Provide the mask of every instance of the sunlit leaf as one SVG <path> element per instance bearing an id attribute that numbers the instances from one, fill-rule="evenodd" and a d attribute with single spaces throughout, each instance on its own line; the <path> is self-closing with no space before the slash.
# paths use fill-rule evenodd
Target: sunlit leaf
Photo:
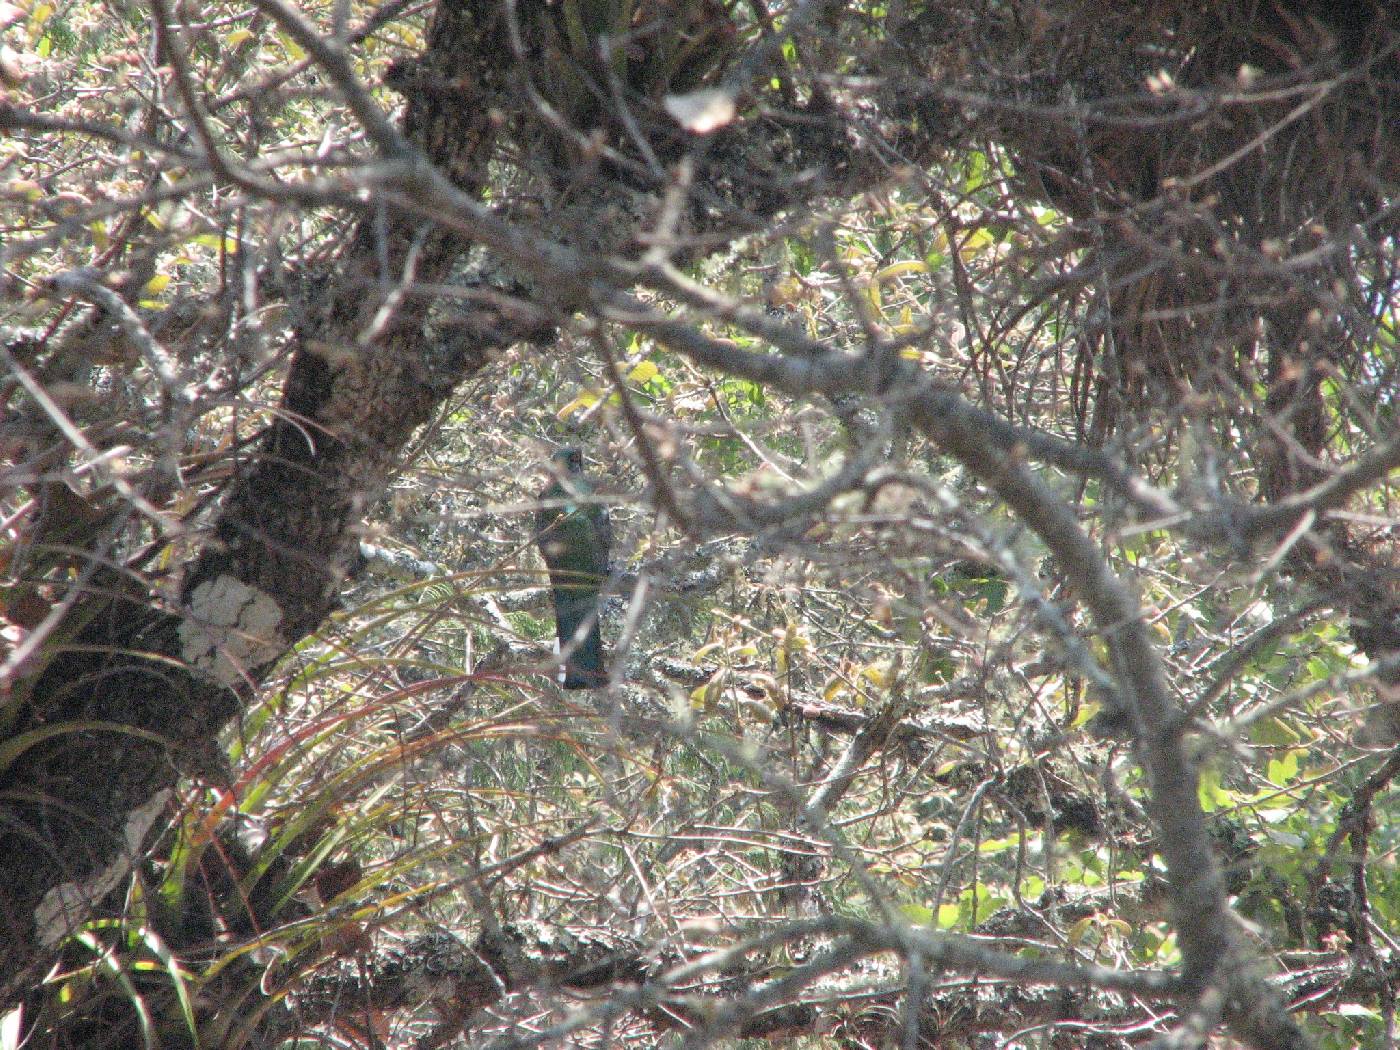
<path id="1" fill-rule="evenodd" d="M 1280 785 L 1286 785 L 1298 776 L 1300 769 L 1300 751 L 1295 749 L 1286 752 L 1281 757 L 1270 760 L 1267 767 L 1267 776 L 1271 782 Z"/>
<path id="2" fill-rule="evenodd" d="M 1215 769 L 1208 767 L 1201 770 L 1198 782 L 1198 797 L 1203 810 L 1207 812 L 1212 812 L 1230 807 L 1233 803 L 1231 796 L 1221 785 L 1219 773 Z"/>
<path id="3" fill-rule="evenodd" d="M 901 906 L 900 911 L 907 920 L 916 925 L 934 925 L 936 918 L 933 909 L 925 905 L 911 903 Z"/>
<path id="4" fill-rule="evenodd" d="M 559 409 L 556 415 L 559 420 L 565 420 L 576 413 L 584 411 L 596 405 L 601 398 L 597 393 L 590 391 L 585 391 Z"/>
<path id="5" fill-rule="evenodd" d="M 872 277 L 873 281 L 882 282 L 913 273 L 927 273 L 928 265 L 923 260 L 904 260 L 890 265 L 880 270 Z"/>

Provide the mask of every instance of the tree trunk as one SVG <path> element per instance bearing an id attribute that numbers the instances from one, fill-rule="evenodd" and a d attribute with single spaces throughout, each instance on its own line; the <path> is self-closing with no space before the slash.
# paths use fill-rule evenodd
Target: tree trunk
<path id="1" fill-rule="evenodd" d="M 332 607 L 359 538 L 355 526 L 387 484 L 407 440 L 458 383 L 485 364 L 492 341 L 486 337 L 446 349 L 431 347 L 423 329 L 432 301 L 403 291 L 410 282 L 442 283 L 465 246 L 460 240 L 410 215 L 377 210 L 364 215 L 322 279 L 315 313 L 297 330 L 280 410 L 233 484 L 211 540 L 186 577 L 183 608 L 172 611 L 116 573 L 96 583 L 76 614 L 84 625 L 39 675 L 9 725 L 7 762 L 0 769 L 0 969 L 5 997 L 32 984 L 53 962 L 56 947 L 128 873 L 150 829 L 160 820 L 178 776 L 218 769 L 219 735 L 275 660 L 318 625 Z M 445 3 L 436 14 L 423 57 L 414 72 L 403 127 L 412 142 L 473 195 L 479 193 L 495 131 L 486 106 L 473 104 L 473 95 L 494 73 L 464 69 L 463 56 L 500 53 L 494 25 L 478 25 L 464 5 Z"/>

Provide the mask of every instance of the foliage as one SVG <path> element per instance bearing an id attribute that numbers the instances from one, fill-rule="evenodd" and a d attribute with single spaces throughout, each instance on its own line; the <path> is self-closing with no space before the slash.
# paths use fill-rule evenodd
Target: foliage
<path id="1" fill-rule="evenodd" d="M 1087 58 L 1098 32 L 1073 5 L 915 4 L 911 10 L 575 0 L 549 4 L 421 6 L 257 3 L 135 7 L 3 3 L 10 99 L 0 104 L 0 198 L 7 202 L 0 573 L 0 787 L 27 806 L 36 757 L 70 740 L 165 738 L 94 711 L 53 717 L 43 704 L 62 653 L 136 649 L 87 641 L 117 603 L 187 617 L 193 579 L 230 542 L 226 510 L 249 476 L 281 465 L 266 435 L 287 425 L 318 451 L 348 438 L 288 408 L 299 373 L 368 357 L 418 301 L 412 344 L 425 373 L 481 344 L 404 448 L 385 446 L 339 522 L 369 560 L 346 574 L 325 543 L 312 558 L 268 544 L 292 592 L 315 573 L 335 580 L 340 607 L 275 663 L 237 662 L 238 721 L 191 730 L 154 685 L 181 772 L 147 848 L 67 934 L 58 960 L 0 1026 L 46 1045 L 441 1045 L 501 1037 L 587 1044 L 816 1037 L 855 1047 L 921 1036 L 941 1046 L 1128 1046 L 1175 1028 L 1227 1029 L 1243 1045 L 1376 1045 L 1393 1038 L 1397 925 L 1395 691 L 1395 249 L 1392 127 L 1365 161 L 1358 112 L 1394 112 L 1394 20 L 1373 16 L 1390 50 L 1334 23 L 1325 55 L 1237 13 L 1259 65 L 1201 72 L 1220 27 L 1188 21 L 1160 29 L 1170 69 L 1140 68 L 1150 27 L 1116 65 Z M 582 443 L 614 520 L 614 595 L 603 617 L 615 683 L 578 697 L 550 682 L 550 618 L 530 525 L 550 448 Z M 431 156 L 432 116 L 477 107 L 498 138 L 451 177 L 490 206 L 476 210 L 409 176 L 367 111 L 400 110 L 413 148 Z M 511 56 L 495 80 L 466 55 L 450 83 L 431 62 L 452 17 Z M 1311 98 L 1328 144 L 1310 151 L 1277 98 Z M 367 312 L 325 341 L 327 308 L 338 289 Z M 279 499 L 313 499 L 318 480 L 290 465 Z M 1229 933 L 1196 927 L 1187 903 L 1198 898 Z M 432 951 L 431 982 L 400 979 Z M 192 664 L 150 642 L 166 673 Z M 1258 959 L 1283 974 L 1273 987 L 1253 980 Z M 1083 45 L 1053 50 L 1056 19 Z M 1181 131 L 1193 106 L 1217 123 Z"/>

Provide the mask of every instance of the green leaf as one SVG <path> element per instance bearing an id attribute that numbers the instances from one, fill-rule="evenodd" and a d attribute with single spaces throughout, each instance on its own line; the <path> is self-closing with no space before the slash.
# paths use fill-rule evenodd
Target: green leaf
<path id="1" fill-rule="evenodd" d="M 233 237 L 227 237 L 212 233 L 204 233 L 193 236 L 192 241 L 197 244 L 215 251 L 222 251 L 229 254 L 235 254 L 238 250 L 238 243 Z"/>
<path id="2" fill-rule="evenodd" d="M 1301 752 L 1297 749 L 1285 752 L 1283 756 L 1269 761 L 1267 768 L 1266 775 L 1273 784 L 1286 785 L 1298 776 L 1300 767 L 1299 756 Z"/>
<path id="3" fill-rule="evenodd" d="M 930 926 L 934 925 L 936 917 L 934 911 L 928 906 L 910 903 L 902 906 L 900 911 L 912 924 Z"/>
<path id="4" fill-rule="evenodd" d="M 1016 848 L 1019 842 L 1019 835 L 1010 835 L 1003 837 L 984 840 L 978 846 L 978 852 L 983 855 L 996 855 Z"/>
<path id="5" fill-rule="evenodd" d="M 1291 747 L 1304 741 L 1305 737 L 1294 726 L 1290 721 L 1282 717 L 1274 717 L 1261 720 L 1250 727 L 1249 734 L 1249 741 L 1258 746 Z"/>
<path id="6" fill-rule="evenodd" d="M 1227 808 L 1234 804 L 1232 797 L 1221 785 L 1219 774 L 1216 770 L 1207 768 L 1202 770 L 1198 782 L 1198 797 L 1203 810 L 1208 813 Z"/>

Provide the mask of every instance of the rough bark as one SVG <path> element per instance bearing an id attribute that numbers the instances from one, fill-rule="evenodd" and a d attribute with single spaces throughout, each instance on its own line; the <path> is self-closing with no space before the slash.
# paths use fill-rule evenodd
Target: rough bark
<path id="1" fill-rule="evenodd" d="M 328 613 L 359 539 L 354 526 L 391 477 L 405 442 L 455 385 L 486 363 L 489 338 L 436 350 L 424 335 L 430 300 L 401 292 L 406 281 L 442 282 L 465 245 L 413 216 L 383 210 L 363 217 L 322 282 L 316 309 L 297 333 L 281 408 L 226 497 L 213 538 L 186 577 L 183 609 L 167 610 L 122 578 L 100 580 L 77 613 L 83 625 L 35 681 L 8 734 L 16 753 L 0 772 L 0 973 L 6 998 L 47 969 L 63 936 L 127 876 L 178 775 L 218 769 L 217 738 L 269 666 Z M 467 192 L 478 193 L 495 128 L 474 96 L 461 56 L 493 53 L 494 43 L 477 40 L 496 28 L 475 24 L 465 5 L 444 4 L 435 19 L 417 79 L 437 86 L 409 97 L 404 133 Z"/>
<path id="2" fill-rule="evenodd" d="M 414 218 L 389 212 L 366 217 L 347 244 L 318 311 L 300 333 L 281 413 L 230 494 L 211 545 L 188 574 L 180 612 L 154 611 L 149 598 L 112 579 L 84 610 L 86 625 L 36 683 L 13 730 L 28 745 L 0 771 L 0 931 L 0 972 L 20 983 L 43 967 L 56 939 L 124 874 L 122 858 L 137 850 L 177 773 L 194 769 L 269 663 L 323 619 L 351 556 L 355 521 L 389 476 L 404 441 L 458 379 L 481 365 L 480 345 L 438 356 L 423 350 L 424 301 L 408 295 L 380 314 L 405 278 L 439 281 L 457 256 L 457 242 Z M 653 330 L 698 360 L 794 391 L 888 393 L 895 379 L 928 400 L 906 406 L 918 424 L 1001 494 L 1057 553 L 1108 639 L 1125 714 L 1154 787 L 1153 804 L 1172 869 L 1174 902 L 1193 992 L 1223 985 L 1236 1033 L 1257 1045 L 1294 1046 L 1302 1040 L 1252 974 L 1228 975 L 1242 955 L 1196 801 L 1194 764 L 1136 602 L 1061 504 L 1021 464 L 1024 448 L 997 436 L 906 373 L 830 359 L 747 358 L 704 346 L 690 333 L 655 325 Z M 1036 190 L 1072 214 L 1098 219 L 1108 207 L 1127 206 L 1121 226 L 1101 226 L 1101 277 L 1130 308 L 1085 339 L 1091 382 L 1116 381 L 1091 436 L 1101 440 L 1116 412 L 1156 381 L 1160 389 L 1207 374 L 1211 353 L 1172 355 L 1174 347 L 1205 347 L 1188 327 L 1168 332 L 1139 323 L 1150 305 L 1196 302 L 1204 285 L 1180 274 L 1161 229 L 1145 236 L 1126 213 L 1246 146 L 1259 129 L 1243 124 L 1211 139 L 1197 136 L 1189 109 L 1173 115 L 1151 99 L 1125 123 L 1077 104 L 1091 89 L 1106 97 L 1136 87 L 1149 69 L 1128 62 L 1113 69 L 1120 82 L 1095 86 L 1087 68 L 1061 69 L 1049 84 L 1027 83 L 1023 106 L 981 126 L 1016 149 Z M 491 54 L 460 4 L 443 4 L 424 63 L 411 71 L 407 134 L 471 193 L 493 130 L 473 83 L 490 75 L 467 56 Z M 1287 359 L 1305 350 L 1296 342 L 1245 346 L 1240 328 L 1237 357 L 1260 354 L 1273 381 L 1267 409 L 1296 429 L 1267 463 L 1268 497 L 1279 498 L 1316 479 L 1292 462 L 1294 448 L 1317 452 L 1316 379 L 1296 380 Z M 1166 4 L 1126 26 L 1106 20 L 1065 48 L 1058 33 L 1043 32 L 1030 41 L 1068 64 L 1114 53 L 1142 56 L 1160 39 L 1188 36 Z M 1306 142 L 1301 128 L 1281 134 L 1249 165 L 1227 164 L 1219 195 L 1262 237 L 1269 229 L 1252 209 L 1260 172 Z M 911 71 L 959 29 L 943 5 L 924 5 L 897 42 Z M 1336 25 L 1337 63 L 1371 63 L 1379 54 L 1345 24 Z M 1191 61 L 1201 86 L 1230 74 L 1223 47 Z M 1250 54 L 1268 67 L 1268 48 L 1294 31 L 1286 21 L 1257 29 Z M 1341 95 L 1343 155 L 1367 137 Z M 1186 237 L 1213 282 L 1227 263 Z M 1157 261 L 1151 284 L 1119 288 L 1145 259 Z M 1051 17 L 1083 17 L 1084 5 L 1050 5 Z M 1378 164 L 1395 155 L 1393 142 L 1376 133 Z M 1272 318 L 1277 330 L 1300 317 L 1292 305 Z M 1024 43 L 969 25 L 1003 48 Z M 643 317 L 644 309 L 618 300 L 619 316 Z M 788 199 L 776 194 L 755 210 L 772 210 Z M 921 113 L 926 126 L 948 110 Z M 938 125 L 957 135 L 958 117 Z M 1327 182 L 1310 170 L 1308 185 Z"/>
<path id="3" fill-rule="evenodd" d="M 404 211 L 383 203 L 367 209 L 322 276 L 296 334 L 280 409 L 226 494 L 212 537 L 184 578 L 181 608 L 169 609 L 128 577 L 101 573 L 71 622 L 80 623 L 9 712 L 6 728 L 14 752 L 0 776 L 0 996 L 22 989 L 47 967 L 56 946 L 128 873 L 180 775 L 219 775 L 218 738 L 272 664 L 325 618 L 357 553 L 357 523 L 391 476 L 408 439 L 458 383 L 482 367 L 492 346 L 542 334 L 541 314 L 502 316 L 499 296 L 448 325 L 458 338 L 430 341 L 424 331 L 432 301 L 411 286 L 443 284 L 469 244 L 461 223 L 433 224 L 437 211 L 401 197 Z M 588 146 L 539 122 L 520 90 L 521 74 L 502 59 L 513 52 L 504 5 L 445 0 L 436 10 L 424 55 L 391 71 L 390 83 L 407 98 L 402 136 L 470 197 L 480 196 L 504 110 L 516 114 L 516 134 L 562 162 L 541 164 L 531 177 L 577 191 L 575 170 Z M 831 188 L 834 173 L 859 186 L 884 168 L 857 170 L 838 115 L 820 101 L 790 123 L 765 122 L 766 135 L 722 134 L 706 150 L 705 189 L 692 223 L 749 228 L 758 216 Z M 549 229 L 593 256 L 603 249 L 635 248 L 636 199 L 665 187 L 666 172 L 640 173 L 620 154 L 601 174 L 586 209 L 548 217 Z M 549 5 L 521 6 L 527 63 L 548 45 L 555 12 Z M 363 93 L 342 84 L 370 135 L 392 159 L 400 144 Z M 344 61 L 303 34 L 301 41 L 335 81 Z M 688 140 L 670 123 L 650 127 L 675 160 Z M 733 36 L 720 32 L 710 62 L 723 64 Z M 545 316 L 567 311 L 554 284 L 546 296 Z M 620 145 L 632 140 L 616 122 L 609 131 Z M 635 85 L 654 95 L 667 84 Z"/>

